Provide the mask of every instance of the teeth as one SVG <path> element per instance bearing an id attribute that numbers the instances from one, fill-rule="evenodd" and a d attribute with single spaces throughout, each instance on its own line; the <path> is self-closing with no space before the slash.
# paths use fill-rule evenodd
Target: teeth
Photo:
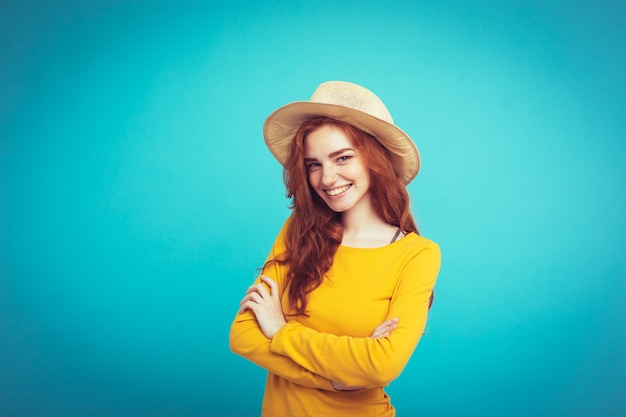
<path id="1" fill-rule="evenodd" d="M 326 191 L 328 195 L 333 196 L 340 194 L 346 191 L 350 188 L 350 185 L 347 185 L 342 187 L 329 190 Z"/>

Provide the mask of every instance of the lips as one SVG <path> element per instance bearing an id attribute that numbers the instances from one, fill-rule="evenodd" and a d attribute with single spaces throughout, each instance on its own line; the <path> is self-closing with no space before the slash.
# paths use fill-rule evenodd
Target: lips
<path id="1" fill-rule="evenodd" d="M 352 185 L 353 184 L 349 184 L 347 185 L 327 190 L 325 190 L 326 194 L 327 194 L 332 197 L 332 196 L 336 196 L 348 190 Z"/>

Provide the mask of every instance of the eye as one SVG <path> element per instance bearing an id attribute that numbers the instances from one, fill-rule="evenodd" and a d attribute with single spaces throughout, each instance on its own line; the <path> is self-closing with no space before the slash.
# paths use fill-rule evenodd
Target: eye
<path id="1" fill-rule="evenodd" d="M 308 172 L 314 171 L 320 167 L 321 165 L 320 163 L 316 162 L 310 162 L 305 164 L 306 168 Z"/>
<path id="2" fill-rule="evenodd" d="M 350 155 L 343 155 L 337 158 L 337 162 L 342 163 L 344 163 L 351 159 L 354 156 Z"/>

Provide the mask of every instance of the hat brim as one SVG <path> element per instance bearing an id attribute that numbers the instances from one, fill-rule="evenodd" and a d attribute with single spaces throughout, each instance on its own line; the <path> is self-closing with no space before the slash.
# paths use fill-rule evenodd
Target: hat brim
<path id="1" fill-rule="evenodd" d="M 316 117 L 327 117 L 347 123 L 373 136 L 390 152 L 392 165 L 405 184 L 407 184 L 414 179 L 420 169 L 420 156 L 417 147 L 408 135 L 395 125 L 355 109 L 333 104 L 300 101 L 288 104 L 276 110 L 267 117 L 263 129 L 264 138 L 267 146 L 276 159 L 284 166 L 289 156 L 291 142 L 300 126 L 304 121 Z"/>

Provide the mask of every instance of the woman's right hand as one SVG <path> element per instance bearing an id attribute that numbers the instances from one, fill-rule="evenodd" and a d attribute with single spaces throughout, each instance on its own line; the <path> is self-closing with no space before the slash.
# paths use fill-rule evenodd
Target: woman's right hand
<path id="1" fill-rule="evenodd" d="M 399 318 L 393 318 L 382 323 L 374 330 L 370 338 L 374 339 L 386 337 L 390 335 L 392 331 L 396 329 L 398 324 Z M 336 381 L 331 381 L 332 385 L 336 391 L 349 391 L 361 389 L 364 387 L 349 387 L 340 382 Z"/>
<path id="2" fill-rule="evenodd" d="M 266 337 L 271 340 L 279 329 L 286 323 L 281 303 L 278 284 L 268 276 L 262 275 L 260 278 L 261 282 L 249 287 L 243 299 L 241 300 L 239 313 L 243 313 L 247 310 L 251 310 L 254 314 L 261 330 Z"/>

